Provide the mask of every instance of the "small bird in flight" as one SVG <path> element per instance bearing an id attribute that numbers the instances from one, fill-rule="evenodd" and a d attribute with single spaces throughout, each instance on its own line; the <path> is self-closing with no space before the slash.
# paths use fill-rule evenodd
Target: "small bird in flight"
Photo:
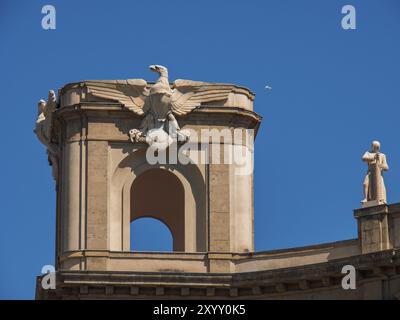
<path id="1" fill-rule="evenodd" d="M 266 84 L 265 89 L 270 90 L 272 90 L 272 87 L 268 85 L 267 86 Z"/>

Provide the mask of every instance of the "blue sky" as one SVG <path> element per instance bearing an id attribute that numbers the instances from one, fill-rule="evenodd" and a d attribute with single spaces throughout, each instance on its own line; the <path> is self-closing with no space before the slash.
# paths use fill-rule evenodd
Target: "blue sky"
<path id="1" fill-rule="evenodd" d="M 0 79 L 2 110 L 0 127 L 2 139 L 0 202 L 0 298 L 33 298 L 35 278 L 44 264 L 52 264 L 54 259 L 55 191 L 44 148 L 33 134 L 37 100 L 46 97 L 49 89 L 57 89 L 65 83 L 88 79 L 116 79 L 139 78 L 154 80 L 154 75 L 148 71 L 148 64 L 161 64 L 169 67 L 171 80 L 176 78 L 235 83 L 248 87 L 256 93 L 255 111 L 264 117 L 256 142 L 255 189 L 255 244 L 258 251 L 355 238 L 358 233 L 352 211 L 362 198 L 362 182 L 366 169 L 360 158 L 373 139 L 380 140 L 391 169 L 385 177 L 389 202 L 398 202 L 400 198 L 400 141 L 398 131 L 400 112 L 399 76 L 400 72 L 400 2 L 396 0 L 340 0 L 202 1 L 151 1 L 148 5 L 141 1 L 4 1 L 0 2 Z M 41 7 L 46 4 L 53 4 L 57 11 L 57 29 L 45 31 L 41 27 Z M 346 4 L 354 4 L 357 14 L 357 30 L 341 29 L 341 7 Z M 168 235 L 147 239 L 146 228 L 155 227 L 143 221 L 136 227 L 143 232 L 142 244 L 148 240 L 156 243 L 168 241 Z M 264 90 L 267 83 L 274 89 Z"/>

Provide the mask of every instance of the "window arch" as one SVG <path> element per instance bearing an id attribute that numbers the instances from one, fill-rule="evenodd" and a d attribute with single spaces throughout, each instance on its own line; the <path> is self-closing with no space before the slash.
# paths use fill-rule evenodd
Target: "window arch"
<path id="1" fill-rule="evenodd" d="M 140 218 L 152 218 L 157 219 L 165 224 L 169 229 L 172 235 L 173 241 L 173 251 L 185 251 L 185 200 L 184 189 L 180 181 L 174 174 L 169 171 L 164 169 L 157 168 L 155 169 L 150 169 L 144 172 L 137 177 L 132 184 L 131 189 L 131 201 L 130 222 Z M 131 233 L 131 242 L 135 235 Z"/>
<path id="2" fill-rule="evenodd" d="M 182 188 L 181 197 L 183 205 L 184 216 L 182 220 L 184 224 L 183 232 L 184 236 L 184 244 L 178 249 L 176 245 L 177 239 L 174 232 L 172 231 L 174 239 L 174 250 L 186 252 L 206 252 L 208 247 L 207 196 L 207 189 L 205 179 L 205 167 L 190 163 L 186 165 L 174 164 L 149 164 L 146 159 L 146 148 L 139 148 L 139 149 L 122 157 L 116 166 L 112 176 L 112 180 L 110 186 L 110 213 L 109 217 L 110 225 L 109 240 L 110 250 L 123 251 L 130 251 L 130 223 L 132 220 L 132 213 L 135 207 L 132 200 L 133 186 L 140 186 L 139 180 L 141 176 L 147 173 L 151 170 L 161 170 L 165 171 L 174 177 L 178 181 Z M 161 220 L 165 223 L 170 226 L 167 221 Z"/>

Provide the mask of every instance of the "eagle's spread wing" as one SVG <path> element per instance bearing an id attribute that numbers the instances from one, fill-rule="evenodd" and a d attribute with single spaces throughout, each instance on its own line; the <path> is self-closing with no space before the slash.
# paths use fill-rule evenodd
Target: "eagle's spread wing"
<path id="1" fill-rule="evenodd" d="M 143 108 L 145 103 L 146 97 L 148 94 L 146 87 L 147 87 L 147 82 L 142 79 L 130 79 L 126 80 L 95 81 L 84 81 L 89 93 L 96 97 L 117 101 L 122 104 L 128 109 L 139 115 L 143 115 Z"/>
<path id="2" fill-rule="evenodd" d="M 213 84 L 204 82 L 200 82 L 188 80 L 179 80 L 174 81 L 172 88 L 174 89 L 171 98 L 171 108 L 174 114 L 179 115 L 184 115 L 198 107 L 203 103 L 215 101 L 222 101 L 227 99 L 229 94 L 232 90 L 232 85 L 226 84 Z"/>
<path id="3" fill-rule="evenodd" d="M 36 126 L 34 130 L 40 141 L 45 145 L 49 145 L 51 138 L 52 122 L 53 114 L 57 107 L 57 99 L 54 91 L 50 89 L 47 102 L 40 100 L 38 104 L 38 117 L 36 121 Z"/>

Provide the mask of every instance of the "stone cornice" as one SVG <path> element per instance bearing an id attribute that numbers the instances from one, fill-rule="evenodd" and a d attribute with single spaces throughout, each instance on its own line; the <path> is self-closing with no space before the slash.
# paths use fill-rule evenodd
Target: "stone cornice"
<path id="1" fill-rule="evenodd" d="M 68 292 L 68 296 L 75 296 L 79 298 L 106 298 L 108 293 L 112 292 L 114 298 L 141 299 L 150 298 L 167 298 L 176 297 L 181 299 L 186 297 L 199 299 L 216 298 L 265 298 L 278 296 L 284 294 L 334 288 L 340 288 L 342 277 L 341 269 L 345 265 L 353 265 L 357 272 L 357 285 L 376 279 L 383 279 L 400 276 L 400 249 L 396 249 L 366 254 L 339 259 L 324 263 L 272 270 L 231 274 L 201 273 L 147 272 L 122 272 L 112 271 L 108 272 L 100 271 L 57 271 L 57 291 L 45 291 L 39 288 L 39 298 L 57 298 Z M 40 276 L 37 282 L 40 283 Z"/>
<path id="2" fill-rule="evenodd" d="M 70 114 L 68 113 L 79 111 L 118 111 L 119 113 L 123 113 L 133 118 L 142 118 L 142 116 L 139 116 L 125 109 L 122 105 L 117 103 L 93 102 L 81 102 L 81 103 L 68 106 L 59 109 L 55 112 L 59 115 Z M 226 107 L 215 105 L 209 105 L 201 107 L 195 110 L 184 118 L 189 118 L 193 115 L 206 114 L 233 114 L 250 117 L 256 121 L 261 123 L 262 117 L 255 112 L 238 107 Z M 177 118 L 181 118 L 178 115 Z"/>
<path id="3" fill-rule="evenodd" d="M 55 118 L 63 122 L 74 121 L 78 123 L 70 127 L 71 134 L 66 136 L 66 142 L 79 141 L 83 138 L 79 134 L 79 127 L 85 126 L 89 125 L 88 135 L 84 137 L 86 140 L 124 142 L 130 141 L 128 133 L 130 128 L 139 126 L 142 117 L 135 114 L 116 103 L 91 103 L 82 103 L 61 108 L 55 112 Z M 263 117 L 252 111 L 236 107 L 206 106 L 208 107 L 200 108 L 181 118 L 177 117 L 183 128 L 187 125 L 193 129 L 220 126 L 224 126 L 231 129 L 238 128 L 253 129 L 256 136 Z M 104 130 L 90 130 L 98 123 L 115 124 L 114 129 L 111 128 L 108 135 L 104 135 Z"/>

